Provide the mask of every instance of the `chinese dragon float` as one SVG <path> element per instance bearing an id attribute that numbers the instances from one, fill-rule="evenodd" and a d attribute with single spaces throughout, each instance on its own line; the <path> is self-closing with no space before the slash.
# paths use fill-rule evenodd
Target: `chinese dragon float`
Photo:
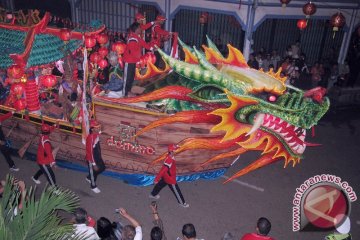
<path id="1" fill-rule="evenodd" d="M 185 56 L 184 62 L 172 57 L 158 49 L 165 63 L 164 67 L 160 69 L 149 60 L 145 71 L 136 71 L 137 83 L 145 89 L 139 96 L 124 98 L 110 98 L 93 91 L 90 104 L 93 117 L 102 125 L 101 143 L 102 155 L 107 167 L 107 174 L 124 180 L 131 184 L 140 185 L 152 184 L 153 176 L 159 169 L 167 151 L 167 145 L 173 143 L 179 146 L 176 152 L 179 180 L 186 181 L 216 178 L 224 174 L 238 156 L 248 151 L 261 151 L 261 157 L 226 180 L 229 181 L 272 163 L 283 160 L 286 167 L 290 162 L 293 166 L 299 163 L 306 147 L 312 145 L 305 140 L 307 130 L 314 126 L 329 108 L 329 101 L 320 88 L 306 91 L 285 84 L 286 78 L 282 77 L 279 70 L 266 72 L 249 68 L 241 52 L 228 44 L 228 56 L 224 57 L 209 38 L 207 46 L 203 46 L 203 51 L 188 46 L 178 39 Z M 0 104 L 1 113 L 17 110 L 12 119 L 3 123 L 5 131 L 11 132 L 8 137 L 17 143 L 29 142 L 36 147 L 39 125 L 44 122 L 49 124 L 58 123 L 58 128 L 51 136 L 54 146 L 58 148 L 57 159 L 63 159 L 59 164 L 72 169 L 81 169 L 84 162 L 85 146 L 81 143 L 82 135 L 81 124 L 45 115 L 40 102 L 42 94 L 49 93 L 49 89 L 42 90 L 44 83 L 54 81 L 43 76 L 39 76 L 40 81 L 33 80 L 26 73 L 42 68 L 59 60 L 64 60 L 66 81 L 74 81 L 71 57 L 73 53 L 84 48 L 84 40 L 101 35 L 105 27 L 99 24 L 86 32 L 75 29 L 69 31 L 48 26 L 50 16 L 47 12 L 43 17 L 29 23 L 6 22 L 0 23 L 0 39 L 1 45 L 0 68 L 11 72 L 10 77 L 6 80 L 10 88 Z"/>

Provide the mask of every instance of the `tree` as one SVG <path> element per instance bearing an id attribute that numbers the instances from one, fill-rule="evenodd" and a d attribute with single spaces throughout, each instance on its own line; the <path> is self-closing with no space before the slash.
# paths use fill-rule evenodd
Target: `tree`
<path id="1" fill-rule="evenodd" d="M 4 189 L 2 199 L 0 199 L 0 239 L 5 240 L 46 240 L 69 239 L 73 239 L 74 229 L 71 224 L 63 224 L 60 216 L 59 211 L 71 212 L 79 205 L 79 199 L 74 193 L 69 190 L 49 187 L 45 188 L 38 199 L 35 196 L 35 191 L 31 188 L 27 191 L 24 185 L 22 186 L 13 176 L 7 176 L 7 180 Z M 76 239 L 80 239 L 78 236 Z"/>

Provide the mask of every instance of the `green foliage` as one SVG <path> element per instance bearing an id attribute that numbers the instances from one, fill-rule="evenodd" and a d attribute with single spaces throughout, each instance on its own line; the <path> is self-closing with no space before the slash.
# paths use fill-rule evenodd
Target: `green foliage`
<path id="1" fill-rule="evenodd" d="M 78 208 L 79 199 L 74 193 L 69 190 L 63 189 L 56 189 L 49 187 L 43 190 L 39 198 L 35 198 L 35 193 L 31 188 L 22 192 L 12 176 L 8 176 L 4 190 L 3 197 L 0 201 L 0 239 L 5 240 L 46 240 L 69 239 L 73 239 L 74 228 L 71 224 L 63 224 L 62 219 L 59 215 L 59 211 L 72 212 L 77 206 Z M 21 211 L 19 208 L 20 198 L 24 199 L 23 205 Z"/>

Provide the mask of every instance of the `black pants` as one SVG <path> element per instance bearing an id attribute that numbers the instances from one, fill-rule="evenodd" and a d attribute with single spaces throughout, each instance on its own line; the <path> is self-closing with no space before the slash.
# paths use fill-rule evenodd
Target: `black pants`
<path id="1" fill-rule="evenodd" d="M 33 176 L 35 180 L 39 180 L 38 179 L 42 174 L 46 174 L 45 175 L 48 181 L 51 186 L 56 186 L 56 180 L 55 175 L 50 165 L 48 164 L 46 165 L 39 165 L 40 169 L 37 173 Z"/>
<path id="2" fill-rule="evenodd" d="M 4 155 L 5 159 L 7 162 L 10 168 L 13 167 L 15 167 L 15 164 L 11 157 L 10 152 L 11 151 L 10 148 L 9 148 L 5 146 L 1 146 L 0 149 L 1 153 Z"/>
<path id="3" fill-rule="evenodd" d="M 161 177 L 161 179 L 154 187 L 151 193 L 152 196 L 156 196 L 166 185 L 168 185 L 171 191 L 172 191 L 176 198 L 178 202 L 178 203 L 183 204 L 185 203 L 185 201 L 180 189 L 177 183 L 175 184 L 167 184 Z"/>
<path id="4" fill-rule="evenodd" d="M 127 96 L 128 94 L 129 91 L 130 93 L 134 80 L 135 76 L 136 64 L 134 63 L 125 63 L 124 70 L 124 81 L 123 92 L 123 96 Z"/>
<path id="5" fill-rule="evenodd" d="M 97 187 L 96 182 L 98 175 L 102 173 L 105 169 L 105 165 L 102 159 L 101 158 L 99 159 L 95 159 L 96 167 L 97 165 L 98 169 L 97 171 L 94 170 L 94 166 L 89 162 L 88 163 L 89 169 L 89 173 L 87 177 L 87 179 L 90 179 L 91 183 L 91 188 L 95 188 Z"/>

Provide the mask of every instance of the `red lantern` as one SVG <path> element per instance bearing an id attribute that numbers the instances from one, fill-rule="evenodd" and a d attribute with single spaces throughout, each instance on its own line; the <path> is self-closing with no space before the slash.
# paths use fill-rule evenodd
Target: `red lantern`
<path id="1" fill-rule="evenodd" d="M 333 25 L 333 30 L 334 32 L 338 31 L 340 27 L 344 26 L 344 25 L 346 21 L 345 17 L 344 16 L 341 12 L 339 12 L 335 14 L 331 17 L 330 23 L 332 27 Z"/>
<path id="2" fill-rule="evenodd" d="M 199 23 L 202 24 L 202 25 L 207 23 L 208 21 L 209 14 L 206 12 L 203 13 L 202 12 L 199 18 Z"/>
<path id="3" fill-rule="evenodd" d="M 21 78 L 24 74 L 24 69 L 18 65 L 16 64 L 13 65 L 7 69 L 7 72 L 9 76 L 15 79 Z"/>
<path id="4" fill-rule="evenodd" d="M 309 2 L 303 6 L 303 12 L 306 16 L 307 19 L 310 18 L 311 15 L 315 14 L 317 9 L 315 4 L 310 1 L 311 2 Z"/>
<path id="5" fill-rule="evenodd" d="M 280 4 L 281 3 L 283 8 L 285 8 L 287 4 L 289 4 L 291 0 L 280 0 Z"/>
<path id="6" fill-rule="evenodd" d="M 85 45 L 87 48 L 91 48 L 95 46 L 96 42 L 96 39 L 93 37 L 87 36 L 89 37 L 85 37 Z"/>
<path id="7" fill-rule="evenodd" d="M 297 26 L 300 30 L 304 30 L 307 26 L 307 20 L 303 19 L 299 19 L 297 22 Z"/>
<path id="8" fill-rule="evenodd" d="M 95 52 L 91 54 L 90 57 L 90 62 L 94 63 L 98 63 L 98 61 L 102 58 L 100 54 L 97 52 Z"/>
<path id="9" fill-rule="evenodd" d="M 24 85 L 20 83 L 14 83 L 13 85 L 12 83 L 11 89 L 10 89 L 12 93 L 16 95 L 18 98 L 22 98 L 21 97 L 23 94 L 25 90 Z"/>
<path id="10" fill-rule="evenodd" d="M 108 39 L 108 35 L 104 34 L 100 34 L 97 36 L 97 40 L 100 45 L 103 45 L 107 43 L 109 38 Z"/>
<path id="11" fill-rule="evenodd" d="M 107 60 L 103 59 L 102 59 L 97 62 L 99 63 L 97 63 L 100 69 L 105 69 L 103 68 L 107 67 L 108 63 Z"/>
<path id="12" fill-rule="evenodd" d="M 104 59 L 105 55 L 106 57 L 108 53 L 108 49 L 105 47 L 101 47 L 98 51 L 102 58 L 103 57 Z"/>
<path id="13" fill-rule="evenodd" d="M 40 77 L 41 84 L 47 88 L 52 88 L 57 82 L 56 76 L 54 75 L 44 75 Z"/>
<path id="14" fill-rule="evenodd" d="M 124 53 L 126 48 L 126 44 L 121 42 L 116 42 L 112 44 L 112 51 L 117 52 L 118 55 L 119 53 L 119 55 Z"/>
<path id="15" fill-rule="evenodd" d="M 26 106 L 26 104 L 25 99 L 19 99 L 15 101 L 14 104 L 14 108 L 18 111 L 24 110 Z"/>
<path id="16" fill-rule="evenodd" d="M 68 42 L 70 40 L 71 36 L 71 31 L 69 29 L 65 28 L 64 28 L 60 30 L 60 39 L 65 42 Z"/>

